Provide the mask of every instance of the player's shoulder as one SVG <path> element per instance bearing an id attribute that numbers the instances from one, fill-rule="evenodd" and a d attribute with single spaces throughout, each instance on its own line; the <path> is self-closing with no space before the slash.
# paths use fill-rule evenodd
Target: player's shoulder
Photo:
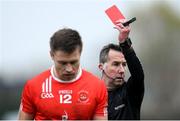
<path id="1" fill-rule="evenodd" d="M 82 69 L 83 75 L 84 76 L 88 78 L 93 78 L 99 80 L 100 80 L 97 76 L 90 72 L 86 70 Z"/>
<path id="2" fill-rule="evenodd" d="M 83 69 L 83 78 L 85 78 L 85 80 L 90 80 L 90 82 L 92 82 L 93 84 L 93 82 L 97 84 L 97 82 L 102 83 L 103 82 L 99 77 L 92 73 L 88 71 Z"/>
<path id="3" fill-rule="evenodd" d="M 36 84 L 40 83 L 50 76 L 50 69 L 48 69 L 38 74 L 27 81 L 28 84 Z"/>
<path id="4" fill-rule="evenodd" d="M 83 74 L 82 78 L 83 76 L 83 81 L 85 81 L 87 85 L 91 87 L 91 89 L 98 91 L 98 92 L 102 90 L 106 90 L 106 88 L 104 80 L 102 80 L 97 76 L 92 73 L 85 70 L 83 70 Z"/>

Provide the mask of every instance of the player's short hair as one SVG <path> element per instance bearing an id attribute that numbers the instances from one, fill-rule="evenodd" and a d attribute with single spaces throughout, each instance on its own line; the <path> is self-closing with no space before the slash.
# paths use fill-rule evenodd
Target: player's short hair
<path id="1" fill-rule="evenodd" d="M 77 31 L 69 28 L 65 28 L 61 29 L 54 33 L 52 37 L 50 39 L 50 48 L 52 52 L 59 50 L 63 51 L 67 53 L 72 53 L 75 49 L 79 47 L 80 52 L 81 54 L 83 44 L 82 43 L 81 37 Z"/>
<path id="2" fill-rule="evenodd" d="M 117 51 L 122 52 L 122 50 L 120 46 L 115 44 L 109 43 L 111 44 L 106 45 L 101 49 L 99 57 L 99 61 L 100 63 L 104 63 L 107 62 L 108 58 L 108 54 L 110 50 L 111 49 Z"/>

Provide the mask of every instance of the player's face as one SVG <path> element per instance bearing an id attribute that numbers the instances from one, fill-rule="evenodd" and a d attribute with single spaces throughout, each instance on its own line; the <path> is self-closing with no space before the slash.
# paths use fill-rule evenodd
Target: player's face
<path id="1" fill-rule="evenodd" d="M 79 48 L 76 48 L 76 50 L 69 54 L 70 53 L 65 53 L 64 51 L 60 51 L 60 50 L 53 52 L 51 52 L 51 56 L 54 62 L 55 66 L 56 73 L 55 74 L 58 78 L 65 81 L 69 81 L 75 78 L 78 72 L 79 67 L 80 63 L 80 58 L 81 52 L 80 54 Z"/>
<path id="2" fill-rule="evenodd" d="M 104 70 L 106 74 L 112 78 L 114 78 L 114 80 L 110 79 L 109 79 L 106 77 L 108 79 L 104 80 L 109 82 L 105 82 L 111 87 L 115 87 L 123 84 L 124 82 L 125 75 L 126 61 L 123 54 L 121 53 L 123 52 L 116 51 L 111 49 L 109 52 L 108 56 L 108 60 L 107 61 L 104 65 Z M 106 76 L 105 74 L 104 76 Z"/>

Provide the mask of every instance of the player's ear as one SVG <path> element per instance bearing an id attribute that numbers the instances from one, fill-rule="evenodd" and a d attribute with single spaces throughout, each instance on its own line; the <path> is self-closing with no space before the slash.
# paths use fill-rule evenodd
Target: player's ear
<path id="1" fill-rule="evenodd" d="M 102 72 L 104 68 L 103 67 L 103 63 L 100 63 L 98 66 L 98 67 Z"/>
<path id="2" fill-rule="evenodd" d="M 49 52 L 52 59 L 54 58 L 54 54 L 50 49 L 50 52 Z"/>

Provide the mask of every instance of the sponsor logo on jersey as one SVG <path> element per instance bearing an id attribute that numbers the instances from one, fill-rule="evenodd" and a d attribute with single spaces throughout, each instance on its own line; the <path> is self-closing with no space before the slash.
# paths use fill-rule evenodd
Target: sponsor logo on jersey
<path id="1" fill-rule="evenodd" d="M 54 98 L 54 95 L 52 93 L 52 78 L 50 75 L 49 78 L 46 79 L 42 84 L 42 89 L 41 98 L 45 99 L 46 98 Z"/>
<path id="2" fill-rule="evenodd" d="M 68 115 L 66 111 L 64 111 L 64 115 L 62 115 L 62 121 L 67 121 L 68 119 Z"/>
<path id="3" fill-rule="evenodd" d="M 81 103 L 87 103 L 89 100 L 89 96 L 88 91 L 82 90 L 78 92 L 78 102 Z"/>
<path id="4" fill-rule="evenodd" d="M 115 108 L 113 109 L 118 110 L 122 108 L 125 107 L 125 104 L 121 104 L 121 105 L 115 107 Z"/>

